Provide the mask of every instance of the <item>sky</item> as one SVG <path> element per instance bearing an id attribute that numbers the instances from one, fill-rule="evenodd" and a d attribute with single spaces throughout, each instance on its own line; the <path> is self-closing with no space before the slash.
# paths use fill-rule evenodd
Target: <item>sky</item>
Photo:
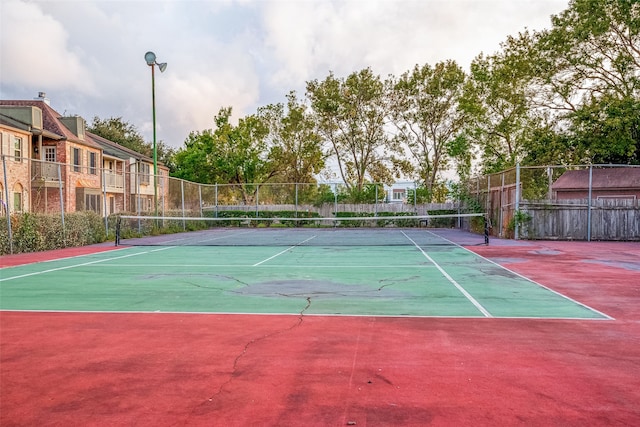
<path id="1" fill-rule="evenodd" d="M 399 76 L 415 67 L 453 59 L 466 70 L 477 55 L 496 53 L 506 38 L 528 29 L 539 30 L 550 27 L 550 17 L 568 8 L 568 0 L 155 0 L 34 0 L 1 0 L 0 5 L 0 99 L 32 99 L 44 91 L 54 110 L 64 115 L 80 115 L 90 124 L 95 116 L 104 119 L 119 117 L 136 128 L 148 142 L 153 136 L 151 70 L 144 60 L 146 51 L 154 51 L 158 61 L 169 64 L 164 74 L 155 68 L 155 88 L 157 140 L 177 148 L 182 147 L 190 132 L 214 128 L 213 119 L 222 107 L 232 107 L 235 119 L 253 113 L 262 106 L 286 101 L 286 94 L 294 89 L 303 98 L 307 81 L 325 79 L 331 71 L 339 78 L 368 67 L 385 79 L 389 75 Z"/>

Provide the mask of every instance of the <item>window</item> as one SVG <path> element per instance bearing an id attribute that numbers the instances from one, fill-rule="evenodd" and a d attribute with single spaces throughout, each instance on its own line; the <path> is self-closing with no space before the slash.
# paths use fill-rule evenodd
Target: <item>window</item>
<path id="1" fill-rule="evenodd" d="M 150 182 L 150 175 L 149 177 L 150 171 L 150 167 L 148 164 L 140 163 L 139 164 L 140 179 L 140 183 L 148 185 Z"/>
<path id="2" fill-rule="evenodd" d="M 97 158 L 97 154 L 94 152 L 90 152 L 89 155 L 89 173 L 95 175 L 97 174 L 96 168 Z"/>
<path id="3" fill-rule="evenodd" d="M 393 192 L 393 200 L 399 201 L 398 200 L 402 201 L 405 197 L 405 193 L 406 194 L 404 189 L 394 189 Z"/>
<path id="4" fill-rule="evenodd" d="M 9 155 L 10 153 L 10 135 L 7 133 L 1 133 L 0 135 L 1 139 L 1 143 L 0 150 L 2 155 Z"/>
<path id="5" fill-rule="evenodd" d="M 18 137 L 14 137 L 14 157 L 15 161 L 20 162 L 22 161 L 22 138 Z"/>
<path id="6" fill-rule="evenodd" d="M 14 205 L 13 210 L 16 212 L 22 212 L 22 205 L 23 207 L 22 200 L 22 192 L 14 192 Z"/>
<path id="7" fill-rule="evenodd" d="M 101 213 L 101 194 L 99 189 L 88 188 L 80 187 L 76 187 L 76 210 L 81 211 L 93 211 L 97 213 Z"/>
<path id="8" fill-rule="evenodd" d="M 80 172 L 81 170 L 81 150 L 78 148 L 72 148 L 72 150 L 73 168 L 74 172 Z"/>
<path id="9" fill-rule="evenodd" d="M 50 147 L 46 146 L 48 147 L 44 147 L 44 160 L 48 162 L 56 162 L 56 148 L 54 147 Z"/>

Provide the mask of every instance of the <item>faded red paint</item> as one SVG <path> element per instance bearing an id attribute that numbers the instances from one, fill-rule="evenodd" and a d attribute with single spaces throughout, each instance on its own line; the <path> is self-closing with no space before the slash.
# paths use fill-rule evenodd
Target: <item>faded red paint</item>
<path id="1" fill-rule="evenodd" d="M 270 425 L 340 426 L 559 425 L 640 425 L 640 282 L 637 267 L 640 260 L 640 245 L 554 242 L 524 243 L 518 245 L 472 248 L 486 257 L 497 260 L 545 285 L 617 318 L 612 321 L 501 319 L 468 319 L 166 314 L 30 313 L 0 312 L 0 425 L 168 425 L 223 426 Z"/>

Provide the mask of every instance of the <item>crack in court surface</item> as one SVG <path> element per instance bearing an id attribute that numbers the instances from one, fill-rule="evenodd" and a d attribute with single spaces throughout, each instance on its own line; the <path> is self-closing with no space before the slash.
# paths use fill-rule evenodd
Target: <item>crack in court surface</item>
<path id="1" fill-rule="evenodd" d="M 374 293 L 378 297 L 382 297 L 397 298 L 406 296 L 406 293 L 396 290 L 386 289 L 400 280 L 393 278 L 393 282 L 376 288 L 362 284 L 349 284 L 334 282 L 327 280 L 276 280 L 263 282 L 249 285 L 241 289 L 232 291 L 234 293 L 244 295 L 268 297 L 293 297 L 298 298 L 302 297 L 325 298 L 350 297 L 371 298 Z M 392 280 L 390 279 L 383 279 L 378 282 L 381 283 L 385 280 Z"/>
<path id="2" fill-rule="evenodd" d="M 296 323 L 287 328 L 275 331 L 259 338 L 252 339 L 244 345 L 243 349 L 234 360 L 231 373 L 226 381 L 222 383 L 216 392 L 204 402 L 193 410 L 195 410 L 208 402 L 213 402 L 223 391 L 225 387 L 232 383 L 238 369 L 238 366 L 241 360 L 247 353 L 250 347 L 257 343 L 264 341 L 277 335 L 289 332 L 298 327 L 303 323 L 304 313 L 311 307 L 311 297 L 305 297 L 306 305 L 299 313 Z"/>

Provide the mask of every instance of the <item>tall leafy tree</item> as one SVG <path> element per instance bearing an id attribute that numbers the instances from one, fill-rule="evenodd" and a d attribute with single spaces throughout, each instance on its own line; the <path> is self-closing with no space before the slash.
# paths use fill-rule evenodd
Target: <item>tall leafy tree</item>
<path id="1" fill-rule="evenodd" d="M 391 119 L 398 131 L 394 139 L 406 148 L 417 168 L 418 175 L 430 196 L 433 191 L 438 182 L 440 173 L 448 167 L 451 159 L 451 152 L 458 159 L 462 153 L 457 151 L 463 141 L 459 138 L 468 114 L 459 106 L 466 78 L 464 71 L 453 61 L 439 62 L 433 67 L 427 65 L 417 66 L 410 72 L 404 73 L 398 80 L 393 82 L 389 91 L 391 103 Z"/>
<path id="2" fill-rule="evenodd" d="M 540 87 L 538 101 L 555 113 L 561 128 L 568 129 L 575 138 L 576 149 L 585 153 L 591 162 L 640 163 L 640 120 L 638 114 L 640 103 L 640 3 L 633 0 L 572 0 L 567 10 L 552 18 L 552 29 L 538 33 L 539 50 L 536 60 L 538 67 L 536 79 Z"/>
<path id="3" fill-rule="evenodd" d="M 539 126 L 540 117 L 536 117 L 533 102 L 533 87 L 531 83 L 532 64 L 528 53 L 533 47 L 529 33 L 523 33 L 516 37 L 510 37 L 502 45 L 502 51 L 487 57 L 480 55 L 472 62 L 470 79 L 465 89 L 465 95 L 462 104 L 470 119 L 467 129 L 467 133 L 474 143 L 478 145 L 482 154 L 482 165 L 485 172 L 494 172 L 514 166 L 525 156 L 527 143 L 531 138 L 531 131 Z"/>
<path id="4" fill-rule="evenodd" d="M 297 98 L 296 93 L 292 91 L 287 96 L 287 105 L 281 103 L 268 105 L 259 109 L 258 113 L 268 128 L 269 157 L 276 172 L 276 179 L 285 183 L 314 183 L 316 175 L 320 173 L 325 164 L 325 155 L 322 148 L 322 139 L 316 131 L 314 122 L 311 117 L 307 107 Z"/>
<path id="5" fill-rule="evenodd" d="M 337 78 L 332 73 L 323 81 L 314 80 L 307 83 L 307 96 L 311 102 L 319 132 L 329 144 L 337 164 L 340 175 L 350 191 L 362 193 L 366 182 L 370 181 L 383 182 L 393 181 L 393 172 L 402 164 L 396 154 L 398 147 L 394 146 L 385 129 L 385 119 L 388 115 L 384 84 L 379 76 L 374 75 L 371 69 L 367 68 L 351 74 L 345 78 Z"/>
<path id="6" fill-rule="evenodd" d="M 233 125 L 230 120 L 232 108 L 222 108 L 214 120 L 216 127 L 214 131 L 210 129 L 200 132 L 192 132 L 185 142 L 185 146 L 175 154 L 176 170 L 173 176 L 200 183 L 210 183 L 235 184 L 241 191 L 242 203 L 251 204 L 255 199 L 256 184 L 265 183 L 277 173 L 268 157 L 267 142 L 268 128 L 262 120 L 257 115 L 250 115 L 240 119 L 237 125 Z"/>

